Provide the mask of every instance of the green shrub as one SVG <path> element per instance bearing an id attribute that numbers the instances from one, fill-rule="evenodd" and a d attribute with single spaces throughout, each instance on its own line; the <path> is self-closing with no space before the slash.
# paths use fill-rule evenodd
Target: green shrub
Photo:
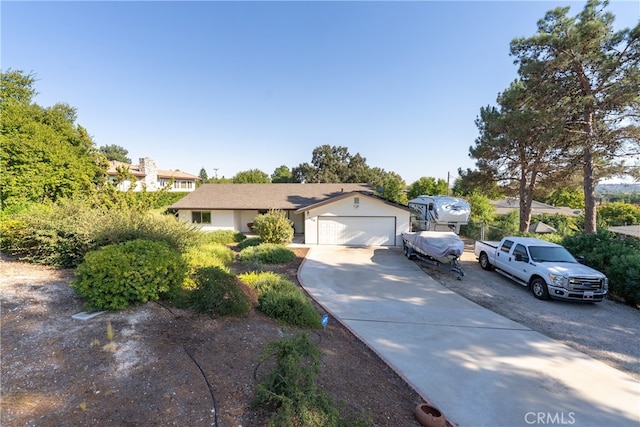
<path id="1" fill-rule="evenodd" d="M 1 247 L 3 251 L 28 262 L 64 268 L 72 268 L 79 264 L 87 252 L 97 247 L 93 238 L 97 228 L 103 221 L 104 215 L 101 211 L 92 209 L 82 202 L 74 200 L 61 200 L 57 203 L 47 203 L 39 205 L 32 205 L 18 213 L 3 218 L 1 232 Z"/>
<path id="2" fill-rule="evenodd" d="M 609 279 L 609 290 L 611 294 L 621 297 L 629 304 L 635 305 L 640 303 L 638 296 L 640 285 L 637 280 L 630 280 L 633 276 L 628 275 L 638 270 L 638 255 L 640 251 L 640 240 L 632 238 L 620 238 L 616 234 L 600 228 L 596 233 L 579 233 L 564 238 L 562 243 L 574 256 L 583 256 L 586 264 L 604 273 Z"/>
<path id="3" fill-rule="evenodd" d="M 284 246 L 268 243 L 263 243 L 257 246 L 247 247 L 241 250 L 238 256 L 239 261 L 246 263 L 282 264 L 287 263 L 295 259 L 295 253 Z"/>
<path id="4" fill-rule="evenodd" d="M 614 255 L 611 259 L 611 265 L 605 270 L 610 283 L 610 288 L 614 294 L 624 299 L 625 303 L 635 307 L 640 306 L 640 252 L 634 252 L 621 255 Z"/>
<path id="5" fill-rule="evenodd" d="M 133 210 L 123 209 L 119 210 L 110 210 L 97 231 L 95 239 L 97 245 L 102 246 L 140 239 L 165 242 L 171 247 L 179 251 L 183 251 L 197 238 L 198 228 L 192 224 L 187 224 L 177 219 L 173 216 L 150 212 L 141 212 Z"/>
<path id="6" fill-rule="evenodd" d="M 344 411 L 349 415 L 341 419 L 340 412 L 340 405 L 333 402 L 329 395 L 317 385 L 317 377 L 320 371 L 321 352 L 315 344 L 311 342 L 307 334 L 300 334 L 291 338 L 285 338 L 268 344 L 263 350 L 260 363 L 275 359 L 275 367 L 258 383 L 254 406 L 273 412 L 269 422 L 269 426 L 286 427 L 345 427 L 352 426 L 357 427 L 371 425 L 363 418 L 358 418 Z"/>
<path id="7" fill-rule="evenodd" d="M 213 243 L 195 246 L 192 246 L 187 249 L 184 254 L 185 259 L 191 268 L 207 267 L 214 266 L 229 266 L 234 261 L 235 255 L 231 248 L 221 244 Z"/>
<path id="8" fill-rule="evenodd" d="M 226 245 L 241 242 L 247 239 L 243 233 L 231 230 L 216 230 L 214 231 L 201 232 L 198 239 L 198 244 L 207 244 L 214 243 Z"/>
<path id="9" fill-rule="evenodd" d="M 275 244 L 287 244 L 292 242 L 294 234 L 293 222 L 286 218 L 286 212 L 273 209 L 264 214 L 256 216 L 253 223 L 253 227 L 263 242 Z"/>
<path id="10" fill-rule="evenodd" d="M 251 307 L 250 299 L 246 292 L 243 292 L 242 285 L 233 274 L 216 267 L 207 267 L 196 270 L 195 277 L 195 289 L 190 292 L 189 297 L 190 306 L 202 313 L 206 313 L 212 316 L 244 316 L 250 311 Z"/>
<path id="11" fill-rule="evenodd" d="M 321 327 L 321 317 L 310 300 L 299 287 L 285 277 L 272 272 L 265 272 L 263 273 L 248 273 L 238 276 L 239 279 L 256 289 L 258 293 L 258 309 L 269 317 L 289 325 L 304 328 L 317 328 Z"/>
<path id="12" fill-rule="evenodd" d="M 241 250 L 248 247 L 257 246 L 264 242 L 258 237 L 251 237 L 243 240 L 236 245 L 237 249 Z"/>
<path id="13" fill-rule="evenodd" d="M 186 274 L 186 265 L 182 258 L 181 254 L 163 242 L 140 240 L 133 240 L 124 243 L 106 246 L 86 254 L 84 261 L 76 268 L 76 278 L 71 285 L 79 295 L 86 299 L 87 308 L 97 310 L 121 310 L 133 303 L 157 300 L 161 294 L 181 285 Z"/>

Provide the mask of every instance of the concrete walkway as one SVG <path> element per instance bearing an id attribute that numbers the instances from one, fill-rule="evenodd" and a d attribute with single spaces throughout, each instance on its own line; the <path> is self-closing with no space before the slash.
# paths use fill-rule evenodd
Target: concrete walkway
<path id="1" fill-rule="evenodd" d="M 299 272 L 301 284 L 325 309 L 373 349 L 427 400 L 439 407 L 449 421 L 462 427 L 572 426 L 585 427 L 640 427 L 640 383 L 630 376 L 476 304 L 452 292 L 429 277 L 412 261 L 406 259 L 399 248 L 373 247 L 312 246 Z M 464 281 L 473 281 L 472 277 L 465 276 Z"/>

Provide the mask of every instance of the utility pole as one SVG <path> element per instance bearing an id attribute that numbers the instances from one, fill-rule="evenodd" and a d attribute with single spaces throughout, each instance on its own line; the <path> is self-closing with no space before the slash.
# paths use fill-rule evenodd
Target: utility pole
<path id="1" fill-rule="evenodd" d="M 218 179 L 217 172 L 219 168 L 213 168 L 214 170 L 215 179 L 217 180 Z"/>

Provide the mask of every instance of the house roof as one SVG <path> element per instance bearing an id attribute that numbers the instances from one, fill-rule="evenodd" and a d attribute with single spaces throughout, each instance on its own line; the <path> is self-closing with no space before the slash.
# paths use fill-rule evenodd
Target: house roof
<path id="1" fill-rule="evenodd" d="M 322 202 L 340 196 L 344 196 L 354 192 L 359 192 L 373 196 L 373 192 L 368 184 L 349 184 L 345 183 L 325 184 L 275 183 L 277 184 L 204 184 L 169 207 L 169 209 L 212 210 L 246 209 L 257 210 L 279 209 L 284 210 L 295 210 Z"/>
<path id="2" fill-rule="evenodd" d="M 385 204 L 401 209 L 408 211 L 413 210 L 407 206 L 396 203 L 380 197 L 376 195 L 370 191 L 366 192 L 360 191 L 351 191 L 353 192 L 343 193 L 331 198 L 309 205 L 304 206 L 295 211 L 296 214 L 302 213 L 307 210 L 316 208 L 356 195 L 361 195 L 373 198 Z"/>
<path id="3" fill-rule="evenodd" d="M 107 171 L 108 175 L 112 176 L 116 175 L 118 167 L 124 167 L 128 168 L 130 173 L 136 177 L 146 177 L 145 173 L 141 171 L 140 165 L 135 165 L 113 160 L 109 162 L 109 167 Z M 193 175 L 180 171 L 158 169 L 156 170 L 158 179 L 172 179 L 170 178 L 189 180 L 201 180 L 198 176 Z"/>
<path id="4" fill-rule="evenodd" d="M 640 238 L 640 225 L 632 225 L 630 226 L 613 226 L 608 228 L 610 232 L 611 231 L 615 233 L 622 234 L 635 237 Z"/>
<path id="5" fill-rule="evenodd" d="M 548 214 L 552 215 L 556 214 L 560 214 L 574 217 L 579 215 L 583 212 L 580 210 L 567 207 L 559 207 L 546 204 L 536 201 L 532 201 L 532 209 L 531 211 L 532 215 L 541 214 Z M 490 202 L 496 209 L 496 214 L 503 215 L 510 213 L 511 211 L 519 209 L 519 198 L 513 197 L 508 197 L 502 199 L 490 201 Z"/>

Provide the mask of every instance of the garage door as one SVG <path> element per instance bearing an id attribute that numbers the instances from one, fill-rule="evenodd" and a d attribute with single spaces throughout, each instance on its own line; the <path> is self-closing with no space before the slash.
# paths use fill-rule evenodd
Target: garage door
<path id="1" fill-rule="evenodd" d="M 321 217 L 318 218 L 318 244 L 377 246 L 391 246 L 395 245 L 395 217 Z"/>

